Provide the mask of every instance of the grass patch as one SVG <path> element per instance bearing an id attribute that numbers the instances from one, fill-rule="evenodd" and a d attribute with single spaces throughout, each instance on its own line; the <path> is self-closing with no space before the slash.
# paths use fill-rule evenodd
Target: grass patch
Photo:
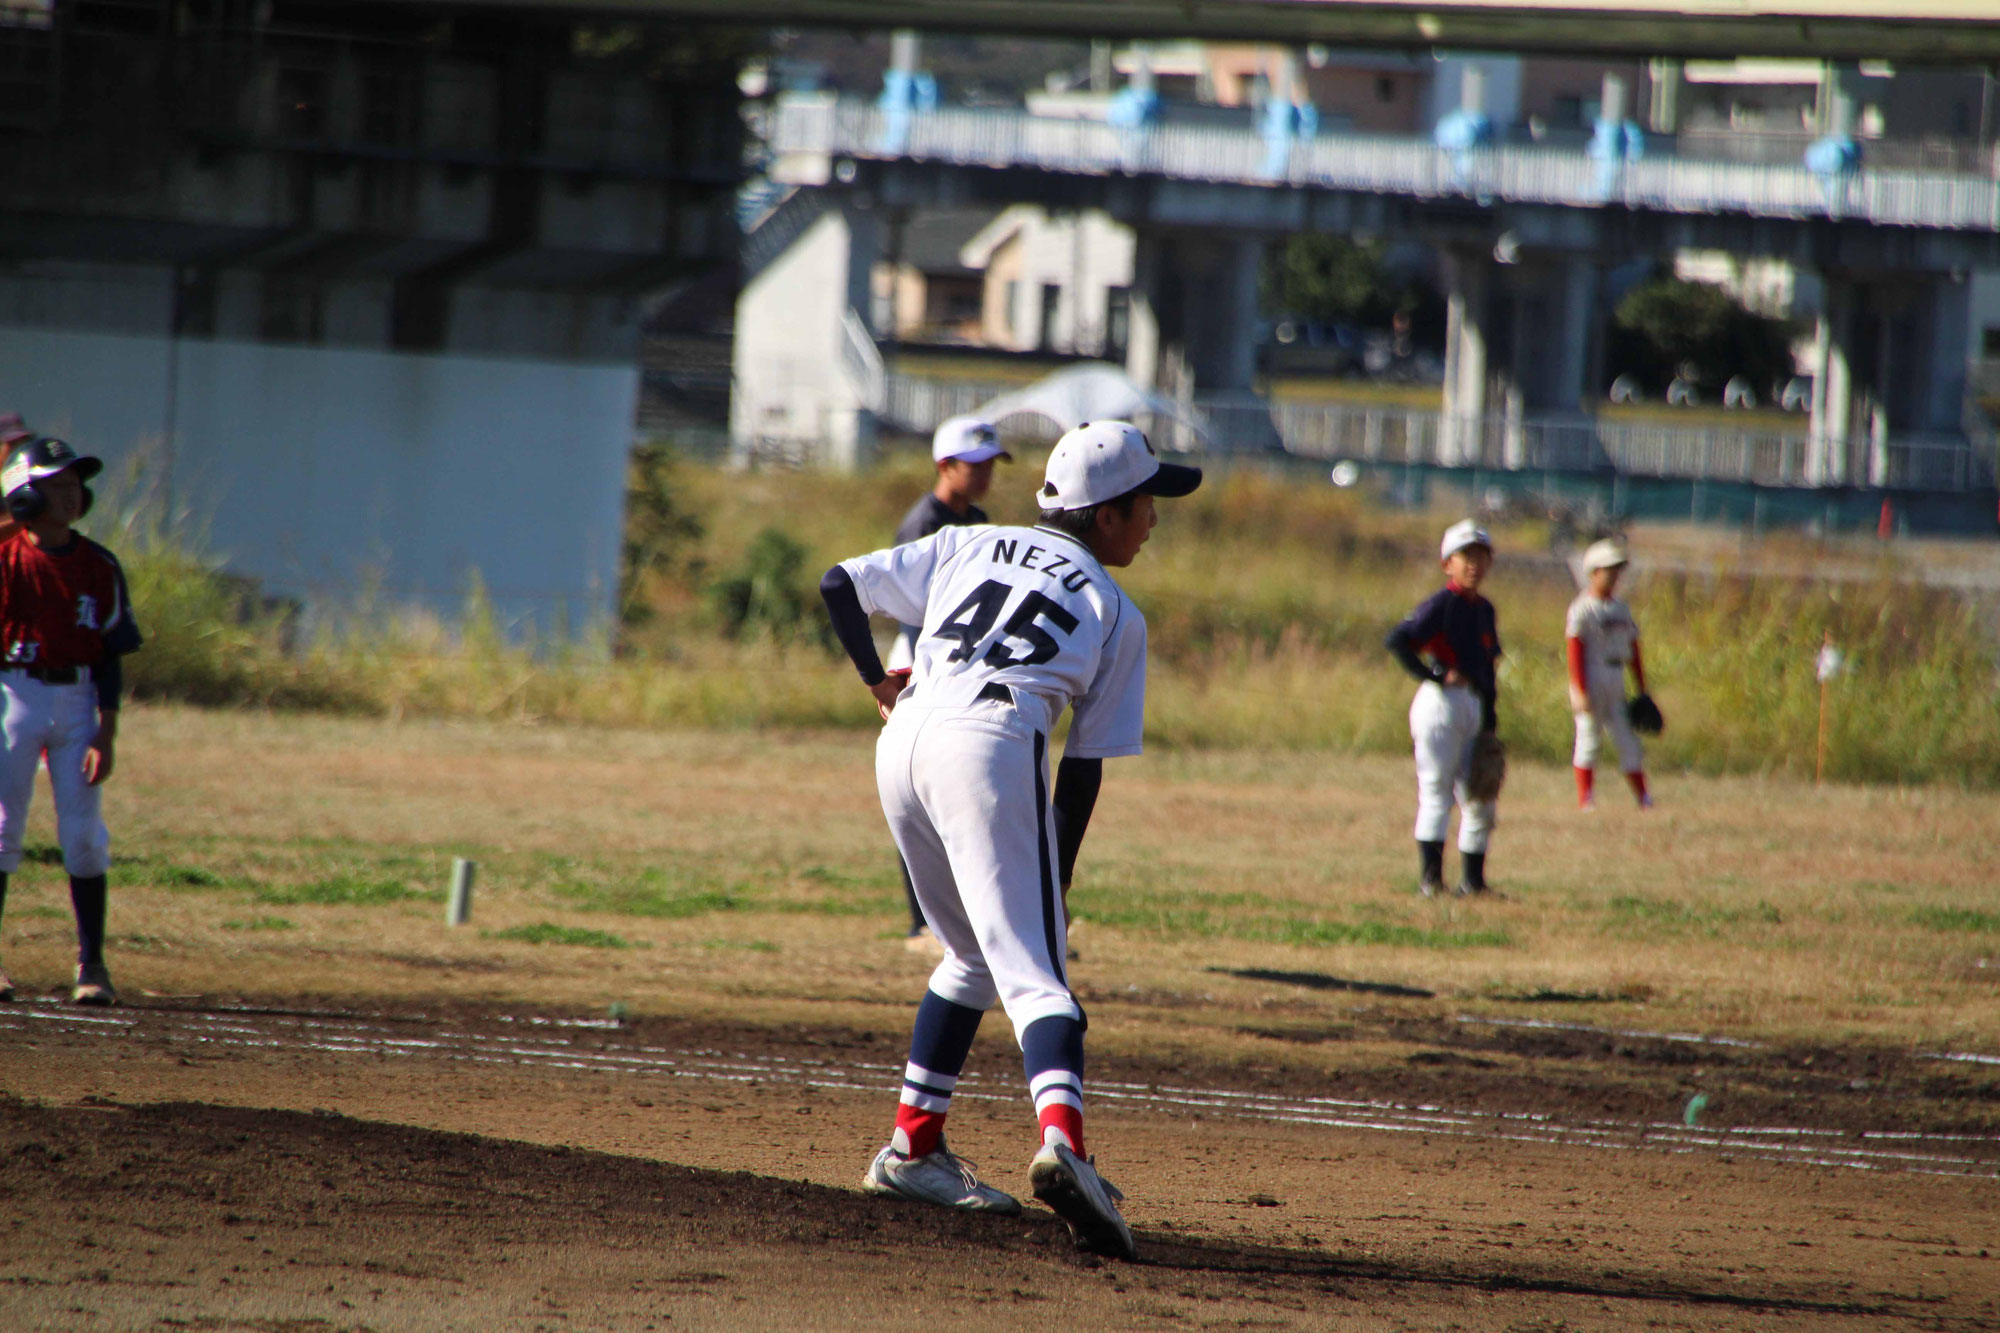
<path id="1" fill-rule="evenodd" d="M 265 915 L 260 917 L 224 920 L 221 924 L 223 929 L 233 931 L 263 932 L 268 931 L 288 931 L 296 928 L 295 923 L 286 918 L 272 915 Z"/>
<path id="2" fill-rule="evenodd" d="M 168 862 L 159 864 L 145 863 L 131 867 L 131 878 L 137 883 L 180 891 L 205 891 L 247 887 L 251 882 L 239 877 L 230 877 L 196 866 Z"/>
<path id="3" fill-rule="evenodd" d="M 1979 934 L 2000 934 L 2000 914 L 1965 908 L 1921 907 L 1911 910 L 1910 919 L 1914 924 L 1938 931 Z"/>
<path id="4" fill-rule="evenodd" d="M 253 900 L 258 903 L 276 905 L 364 906 L 380 906 L 422 896 L 400 880 L 364 877 L 344 874 L 300 884 L 261 885 L 253 892 Z"/>
<path id="5" fill-rule="evenodd" d="M 1079 891 L 1071 899 L 1077 921 L 1179 938 L 1218 939 L 1325 946 L 1360 945 L 1442 950 L 1510 947 L 1513 941 L 1504 930 L 1444 930 L 1402 922 L 1378 920 L 1346 921 L 1286 914 L 1282 909 L 1290 904 L 1252 892 L 1214 894 L 1129 891 Z"/>
<path id="6" fill-rule="evenodd" d="M 19 920 L 65 920 L 70 918 L 71 913 L 57 908 L 44 906 L 35 906 L 15 910 L 6 914 L 8 919 Z"/>
<path id="7" fill-rule="evenodd" d="M 643 872 L 637 879 L 605 883 L 569 882 L 555 885 L 554 893 L 580 910 L 659 919 L 682 919 L 719 912 L 737 911 L 748 904 L 733 888 L 707 887 L 689 884 L 684 878 L 656 869 Z"/>
<path id="8" fill-rule="evenodd" d="M 1783 923 L 1782 912 L 1765 900 L 1739 908 L 1634 895 L 1619 895 L 1610 899 L 1606 905 L 1615 925 L 1661 928 L 1670 931 L 1698 929 L 1716 933 L 1727 927 L 1742 925 L 1778 925 Z"/>
<path id="9" fill-rule="evenodd" d="M 511 941 L 538 945 L 549 944 L 602 949 L 625 949 L 633 947 L 630 942 L 615 933 L 541 922 L 489 932 L 481 931 L 483 938 Z"/>
<path id="10" fill-rule="evenodd" d="M 709 950 L 739 951 L 764 954 L 775 954 L 780 951 L 778 945 L 770 941 L 760 940 L 737 941 L 717 938 L 704 941 L 702 947 Z"/>

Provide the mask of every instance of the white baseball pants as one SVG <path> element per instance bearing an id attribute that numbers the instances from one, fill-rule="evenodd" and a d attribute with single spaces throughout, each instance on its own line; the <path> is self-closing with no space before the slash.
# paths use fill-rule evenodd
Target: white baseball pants
<path id="1" fill-rule="evenodd" d="M 1446 839 L 1451 809 L 1455 801 L 1461 812 L 1458 846 L 1461 853 L 1485 853 L 1495 821 L 1495 802 L 1470 802 L 1464 789 L 1482 719 L 1481 701 L 1469 687 L 1421 684 L 1411 705 L 1410 718 L 1418 785 L 1418 807 L 1414 833 L 1418 842 L 1441 842 Z"/>
<path id="2" fill-rule="evenodd" d="M 1067 924 L 1059 889 L 1045 737 L 1023 721 L 1010 703 L 983 701 L 965 707 L 927 708 L 906 702 L 895 708 L 877 743 L 877 781 L 885 816 L 910 873 L 919 905 L 946 953 L 928 987 L 946 1000 L 981 1011 L 1001 1002 L 1019 1040 L 1029 1025 L 1048 1016 L 1083 1017 L 1064 973 Z"/>
<path id="3" fill-rule="evenodd" d="M 86 782 L 82 762 L 97 731 L 96 688 L 88 679 L 76 684 L 51 685 L 16 670 L 0 672 L 0 736 L 4 736 L 4 752 L 0 752 L 0 872 L 14 874 L 20 864 L 37 768 L 46 752 L 57 818 L 57 834 L 67 872 L 82 878 L 108 872 L 110 837 L 101 813 L 101 789 Z"/>
<path id="4" fill-rule="evenodd" d="M 1604 738 L 1608 732 L 1619 756 L 1621 771 L 1628 775 L 1642 772 L 1644 768 L 1643 746 L 1628 719 L 1622 668 L 1617 676 L 1593 671 L 1587 678 L 1589 710 L 1575 715 L 1576 735 L 1572 764 L 1579 769 L 1593 769 L 1602 751 Z"/>

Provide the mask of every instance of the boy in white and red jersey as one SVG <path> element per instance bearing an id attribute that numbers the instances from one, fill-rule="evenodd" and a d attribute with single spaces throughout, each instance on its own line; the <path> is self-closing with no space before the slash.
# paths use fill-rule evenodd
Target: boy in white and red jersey
<path id="1" fill-rule="evenodd" d="M 86 482 L 103 468 L 99 459 L 78 456 L 65 441 L 41 436 L 19 447 L 0 470 L 0 485 L 11 521 L 0 529 L 0 905 L 9 876 L 18 869 L 37 767 L 46 756 L 56 808 L 58 840 L 69 879 L 80 949 L 72 998 L 77 1004 L 108 1005 L 117 1002 L 103 956 L 110 836 L 102 818 L 100 786 L 113 772 L 122 678 L 120 658 L 141 646 L 119 562 L 109 551 L 72 529 L 92 504 Z M 0 971 L 0 999 L 12 999 L 13 983 Z"/>
<path id="2" fill-rule="evenodd" d="M 1644 770 L 1643 746 L 1629 718 L 1624 677 L 1629 668 L 1641 696 L 1647 693 L 1637 625 L 1628 606 L 1614 594 L 1628 561 L 1625 549 L 1614 540 L 1600 540 L 1588 548 L 1583 561 L 1586 585 L 1570 606 L 1565 624 L 1570 704 L 1577 730 L 1573 759 L 1579 809 L 1594 810 L 1594 771 L 1607 731 L 1618 752 L 1621 767 L 1642 809 L 1652 808 L 1652 801 Z"/>

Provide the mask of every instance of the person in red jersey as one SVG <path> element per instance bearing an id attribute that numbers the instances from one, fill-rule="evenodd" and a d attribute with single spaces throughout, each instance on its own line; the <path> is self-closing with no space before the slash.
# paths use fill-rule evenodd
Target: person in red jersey
<path id="1" fill-rule="evenodd" d="M 100 787 L 114 772 L 123 658 L 141 645 L 120 565 L 110 551 L 73 530 L 92 503 L 87 481 L 103 469 L 99 459 L 79 455 L 63 440 L 39 436 L 18 447 L 0 470 L 0 485 L 10 522 L 0 528 L 0 906 L 8 879 L 19 867 L 37 766 L 46 758 L 56 809 L 58 842 L 69 878 L 80 949 L 71 1000 L 80 1005 L 109 1005 L 117 1002 L 103 955 L 110 837 L 102 816 Z M 12 999 L 13 983 L 0 971 L 0 999 Z"/>

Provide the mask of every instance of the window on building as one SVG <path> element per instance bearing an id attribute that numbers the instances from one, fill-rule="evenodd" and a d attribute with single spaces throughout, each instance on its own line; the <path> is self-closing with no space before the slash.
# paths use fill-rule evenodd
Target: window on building
<path id="1" fill-rule="evenodd" d="M 1057 345 L 1059 330 L 1058 318 L 1061 300 L 1061 288 L 1053 284 L 1044 284 L 1041 288 L 1041 302 L 1038 346 L 1043 350 L 1054 350 Z"/>
<path id="2" fill-rule="evenodd" d="M 1394 102 L 1396 94 L 1395 80 L 1387 75 L 1378 75 L 1375 82 L 1375 95 L 1378 102 L 1385 103 Z"/>
<path id="3" fill-rule="evenodd" d="M 2000 360 L 2000 326 L 1989 325 L 1983 329 L 1982 342 L 1982 358 L 1990 360 Z"/>
<path id="4" fill-rule="evenodd" d="M 1130 328 L 1130 289 L 1123 287 L 1111 287 L 1106 289 L 1105 304 L 1105 355 L 1122 360 L 1127 350 Z"/>

